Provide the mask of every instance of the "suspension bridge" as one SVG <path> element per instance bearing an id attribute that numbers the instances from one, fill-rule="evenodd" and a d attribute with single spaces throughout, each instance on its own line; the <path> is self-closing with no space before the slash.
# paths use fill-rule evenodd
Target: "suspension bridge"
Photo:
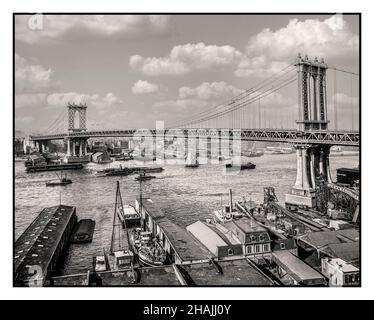
<path id="1" fill-rule="evenodd" d="M 246 141 L 262 141 L 292 144 L 296 150 L 297 166 L 296 182 L 291 193 L 285 198 L 288 203 L 310 207 L 315 207 L 315 197 L 316 181 L 322 177 L 327 183 L 332 183 L 329 166 L 329 157 L 330 147 L 334 145 L 360 147 L 359 120 L 359 102 L 353 91 L 359 92 L 359 74 L 339 68 L 328 66 L 323 59 L 310 59 L 299 54 L 297 59 L 271 77 L 266 79 L 226 101 L 205 109 L 190 116 L 168 124 L 165 128 L 147 129 L 124 128 L 115 130 L 88 130 L 86 125 L 87 121 L 87 106 L 83 104 L 69 104 L 46 130 L 44 134 L 31 136 L 30 140 L 35 142 L 42 151 L 46 141 L 64 139 L 67 146 L 67 162 L 87 162 L 87 140 L 91 138 L 114 137 L 148 137 L 156 143 L 157 139 L 176 138 L 184 140 L 186 148 L 192 139 L 218 140 L 221 147 L 221 141 L 227 140 Z M 338 84 L 343 82 L 342 78 L 345 78 L 344 92 L 350 91 L 350 95 L 339 93 Z M 328 80 L 327 71 L 332 72 L 331 83 L 327 84 Z M 78 127 L 74 126 L 77 112 L 79 119 Z M 333 115 L 332 124 L 328 118 L 328 113 Z"/>

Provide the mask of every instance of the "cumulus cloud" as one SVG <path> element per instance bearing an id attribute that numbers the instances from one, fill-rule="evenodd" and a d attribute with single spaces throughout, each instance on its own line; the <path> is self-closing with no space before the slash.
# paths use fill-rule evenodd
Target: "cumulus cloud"
<path id="1" fill-rule="evenodd" d="M 277 73 L 292 62 L 292 60 L 299 52 L 307 54 L 311 56 L 325 57 L 327 60 L 337 58 L 343 59 L 347 57 L 355 57 L 358 55 L 359 43 L 359 36 L 351 31 L 348 24 L 344 19 L 342 15 L 334 15 L 324 20 L 314 19 L 309 19 L 302 21 L 298 19 L 291 19 L 286 27 L 273 31 L 268 28 L 251 37 L 246 47 L 246 56 L 239 64 L 235 74 L 240 77 L 248 77 L 256 75 L 265 77 Z"/>
<path id="2" fill-rule="evenodd" d="M 15 22 L 15 35 L 17 40 L 29 43 L 37 43 L 43 41 L 47 41 L 56 39 L 62 36 L 67 36 L 64 38 L 73 37 L 79 35 L 86 36 L 90 35 L 106 37 L 114 35 L 130 37 L 146 34 L 155 35 L 165 33 L 168 28 L 169 16 L 165 15 L 72 15 L 40 15 L 37 17 L 30 15 L 17 15 Z M 40 17 L 41 21 L 40 25 L 33 21 Z M 39 31 L 39 25 L 41 28 Z"/>
<path id="3" fill-rule="evenodd" d="M 26 59 L 15 53 L 15 89 L 16 93 L 39 93 L 48 91 L 57 88 L 57 83 L 53 81 L 52 76 L 53 76 L 53 72 L 50 68 L 46 68 L 41 65 L 32 64 Z"/>
<path id="4" fill-rule="evenodd" d="M 142 80 L 138 80 L 132 87 L 132 90 L 133 94 L 138 95 L 146 94 L 157 93 L 160 91 L 160 87 L 156 84 L 152 83 Z"/>
<path id="5" fill-rule="evenodd" d="M 69 103 L 85 103 L 89 106 L 93 106 L 102 109 L 107 109 L 107 108 L 123 104 L 123 101 L 112 93 L 107 93 L 106 95 L 92 94 L 93 95 L 87 94 L 83 94 L 72 92 L 65 93 L 54 93 L 47 96 L 47 100 L 48 106 L 53 107 L 65 107 Z"/>
<path id="6" fill-rule="evenodd" d="M 146 75 L 154 76 L 159 75 L 174 75 L 187 74 L 194 70 L 201 70 L 213 68 L 221 68 L 227 66 L 232 66 L 239 62 L 243 54 L 231 46 L 227 45 L 223 46 L 207 45 L 201 42 L 194 44 L 189 43 L 182 45 L 174 46 L 168 55 L 164 57 L 143 57 L 139 55 L 134 55 L 130 57 L 129 66 L 133 69 L 141 72 Z"/>
<path id="7" fill-rule="evenodd" d="M 198 86 L 194 88 L 188 87 L 181 87 L 179 90 L 179 96 L 181 99 L 192 98 L 196 98 L 204 100 L 218 99 L 232 97 L 239 94 L 244 91 L 237 88 L 223 81 L 219 82 L 215 82 L 209 83 L 210 82 L 205 82 Z"/>

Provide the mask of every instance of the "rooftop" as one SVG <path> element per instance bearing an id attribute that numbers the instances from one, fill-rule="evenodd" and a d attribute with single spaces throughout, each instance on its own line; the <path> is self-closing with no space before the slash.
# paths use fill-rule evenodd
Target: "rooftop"
<path id="1" fill-rule="evenodd" d="M 215 266 L 210 262 L 177 266 L 184 277 L 188 285 L 207 286 L 274 286 L 273 282 L 254 267 L 245 259 L 240 259 L 236 260 L 224 261 L 215 262 L 222 271 L 220 274 Z"/>
<path id="2" fill-rule="evenodd" d="M 329 264 L 338 268 L 344 272 L 358 272 L 359 270 L 359 269 L 343 260 L 338 258 L 332 258 L 334 259 L 329 259 Z"/>
<path id="3" fill-rule="evenodd" d="M 201 221 L 198 221 L 186 227 L 189 232 L 195 236 L 200 242 L 214 254 L 217 254 L 217 247 L 223 246 L 227 246 L 227 243 L 213 230 L 207 225 Z"/>
<path id="4" fill-rule="evenodd" d="M 14 268 L 17 273 L 27 273 L 27 266 L 33 265 L 37 265 L 41 267 L 44 275 L 45 275 L 50 261 L 58 245 L 67 225 L 75 212 L 75 207 L 60 205 L 58 206 L 44 208 L 29 226 L 21 235 L 17 240 L 14 246 Z"/>
<path id="5" fill-rule="evenodd" d="M 254 219 L 251 219 L 247 217 L 243 217 L 241 218 L 237 220 L 235 220 L 231 221 L 246 233 L 257 232 L 267 232 L 267 229 L 258 224 Z"/>
<path id="6" fill-rule="evenodd" d="M 273 258 L 276 263 L 283 269 L 293 278 L 298 282 L 302 282 L 310 280 L 315 280 L 321 283 L 325 283 L 325 278 L 321 274 L 311 267 L 305 263 L 296 256 L 287 250 L 282 250 L 280 251 L 276 251 L 272 253 Z"/>
<path id="7" fill-rule="evenodd" d="M 313 247 L 317 249 L 330 244 L 334 244 L 348 242 L 353 242 L 359 240 L 359 232 L 355 229 L 341 229 L 343 230 L 329 231 L 323 231 L 317 232 L 307 233 L 298 237 L 297 239 L 298 243 L 300 241 L 304 242 Z"/>
<path id="8" fill-rule="evenodd" d="M 147 268 L 141 268 L 135 269 L 140 273 L 139 282 L 132 284 L 128 274 L 129 270 L 119 271 L 110 271 L 99 273 L 102 280 L 102 285 L 105 286 L 179 286 L 181 285 L 174 270 L 173 266 L 166 266 Z M 53 278 L 54 282 L 54 286 L 86 286 L 87 274 L 83 274 L 71 275 Z"/>
<path id="9" fill-rule="evenodd" d="M 343 243 L 331 244 L 326 247 L 321 249 L 321 253 L 322 252 L 329 256 L 333 258 L 339 258 L 343 260 L 348 263 L 350 263 L 358 267 L 360 258 L 359 242 L 346 242 L 348 243 Z"/>
<path id="10" fill-rule="evenodd" d="M 168 219 L 157 203 L 150 199 L 144 199 L 143 202 L 143 207 L 148 214 L 153 218 L 157 225 L 161 228 L 163 232 L 182 261 L 204 260 L 208 259 L 213 255 L 201 244 L 185 229 L 176 224 Z"/>

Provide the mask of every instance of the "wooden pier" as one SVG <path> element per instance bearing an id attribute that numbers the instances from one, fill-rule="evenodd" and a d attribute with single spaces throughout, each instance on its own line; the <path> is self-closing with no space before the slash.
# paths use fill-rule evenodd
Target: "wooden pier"
<path id="1" fill-rule="evenodd" d="M 44 208 L 29 226 L 16 241 L 14 247 L 14 285 L 19 286 L 43 286 L 47 278 L 54 274 L 69 244 L 71 235 L 77 222 L 76 207 L 60 205 L 58 206 Z"/>

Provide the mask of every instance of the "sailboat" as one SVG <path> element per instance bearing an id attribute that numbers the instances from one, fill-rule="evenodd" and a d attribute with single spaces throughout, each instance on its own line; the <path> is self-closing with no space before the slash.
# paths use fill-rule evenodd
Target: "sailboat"
<path id="1" fill-rule="evenodd" d="M 116 194 L 115 207 L 113 221 L 112 239 L 111 242 L 110 253 L 114 258 L 113 266 L 112 270 L 118 270 L 133 266 L 134 254 L 132 250 L 127 228 L 126 223 L 122 223 L 120 217 L 123 217 L 125 212 L 122 200 L 120 189 L 119 181 L 117 181 L 117 187 Z"/>
<path id="2" fill-rule="evenodd" d="M 188 168 L 195 168 L 199 166 L 199 163 L 195 156 L 192 155 L 192 153 L 188 153 L 186 160 L 186 164 L 185 167 Z"/>

